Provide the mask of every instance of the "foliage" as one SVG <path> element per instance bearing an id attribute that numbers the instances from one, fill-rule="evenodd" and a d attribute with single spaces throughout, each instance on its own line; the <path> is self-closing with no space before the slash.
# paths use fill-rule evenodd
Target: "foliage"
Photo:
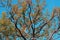
<path id="1" fill-rule="evenodd" d="M 53 25 L 52 19 L 53 21 L 56 22 L 54 21 L 54 17 L 58 16 L 56 14 L 55 11 L 56 9 L 54 9 L 51 15 L 49 15 L 49 13 L 48 14 L 47 13 L 44 15 L 43 11 L 46 4 L 45 4 L 45 1 L 43 1 L 42 5 L 40 4 L 40 0 L 36 0 L 36 2 L 37 4 L 34 4 L 32 3 L 32 0 L 23 0 L 22 2 L 21 0 L 18 0 L 18 3 L 13 5 L 11 4 L 12 0 L 10 0 L 9 1 L 7 0 L 7 2 L 9 2 L 9 3 L 7 3 L 7 6 L 6 5 L 4 7 L 7 7 L 10 8 L 11 7 L 10 11 L 7 12 L 2 12 L 2 18 L 0 19 L 0 33 L 2 33 L 6 37 L 7 37 L 6 40 L 9 40 L 9 36 L 13 36 L 14 38 L 13 39 L 15 38 L 15 40 L 16 40 L 16 37 L 20 37 L 21 40 L 25 39 L 24 40 L 30 40 L 31 39 L 31 40 L 35 40 L 36 37 L 37 39 L 41 37 L 43 38 L 44 36 L 46 36 L 47 40 L 51 40 L 51 39 L 54 33 L 57 32 L 59 30 L 59 26 L 58 29 L 54 31 L 54 30 L 51 29 L 52 25 Z M 41 31 L 43 31 L 43 33 L 41 34 Z M 49 19 L 48 19 L 48 15 L 49 15 Z M 3 1 L 2 3 L 6 1 Z M 19 1 L 20 1 L 20 4 L 19 4 Z M 8 9 L 6 8 L 6 9 Z M 7 15 L 7 14 L 9 14 Z M 43 6 L 44 5 L 44 6 Z M 52 33 L 52 34 L 51 33 Z M 50 36 L 51 35 L 51 36 Z M 7 39 L 8 38 L 8 39 Z"/>

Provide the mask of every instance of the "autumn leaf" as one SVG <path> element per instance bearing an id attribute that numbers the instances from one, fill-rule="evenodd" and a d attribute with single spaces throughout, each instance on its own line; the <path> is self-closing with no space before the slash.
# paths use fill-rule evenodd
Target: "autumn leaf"
<path id="1" fill-rule="evenodd" d="M 25 32 L 26 28 L 26 25 L 23 25 L 22 28 L 21 32 L 23 32 L 21 33 Z"/>
<path id="2" fill-rule="evenodd" d="M 26 1 L 22 2 L 22 7 L 24 7 L 28 4 L 25 2 Z"/>
<path id="3" fill-rule="evenodd" d="M 12 12 L 15 13 L 17 12 L 18 8 L 17 4 L 16 6 L 15 4 L 12 8 Z"/>
<path id="4" fill-rule="evenodd" d="M 6 12 L 2 12 L 2 19 L 5 19 L 6 17 Z"/>
<path id="5" fill-rule="evenodd" d="M 23 11 L 25 11 L 27 7 L 27 3 L 25 1 L 23 2 L 22 3 L 22 7 Z"/>
<path id="6" fill-rule="evenodd" d="M 33 0 L 24 0 L 28 3 L 26 4 L 31 4 L 31 1 Z"/>
<path id="7" fill-rule="evenodd" d="M 17 20 L 18 18 L 18 16 L 14 16 L 14 20 Z"/>
<path id="8" fill-rule="evenodd" d="M 55 17 L 54 16 L 54 13 L 53 12 L 51 18 Z"/>
<path id="9" fill-rule="evenodd" d="M 5 25 L 3 24 L 5 24 L 5 20 L 1 20 L 1 24 Z"/>
<path id="10" fill-rule="evenodd" d="M 18 18 L 19 17 L 23 16 L 20 14 L 24 11 L 23 10 L 19 9 L 16 14 L 17 14 Z"/>
<path id="11" fill-rule="evenodd" d="M 7 27 L 3 26 L 1 28 L 2 32 L 4 30 L 6 30 L 6 28 Z"/>
<path id="12" fill-rule="evenodd" d="M 10 25 L 11 23 L 12 22 L 8 19 L 6 19 L 6 23 L 5 21 L 6 25 Z"/>

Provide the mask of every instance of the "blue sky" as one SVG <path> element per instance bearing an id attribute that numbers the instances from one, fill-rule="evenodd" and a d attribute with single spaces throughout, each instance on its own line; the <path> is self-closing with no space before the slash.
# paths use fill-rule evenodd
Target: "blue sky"
<path id="1" fill-rule="evenodd" d="M 51 13 L 54 7 L 60 7 L 60 0 L 46 0 L 46 5 L 45 9 L 48 9 L 49 13 Z M 1 19 L 1 15 L 2 11 L 6 11 L 6 9 L 2 7 L 0 7 L 0 17 Z M 16 0 L 12 0 L 15 2 L 13 2 L 14 4 L 17 3 Z M 60 40 L 60 38 L 56 39 L 54 40 Z M 56 38 L 58 36 L 56 33 Z M 35 0 L 32 1 L 35 3 Z M 54 36 L 54 38 L 55 38 L 55 37 Z"/>
<path id="2" fill-rule="evenodd" d="M 51 12 L 54 7 L 60 7 L 60 0 L 46 0 L 47 7 L 45 8 L 48 8 L 50 12 Z"/>
<path id="3" fill-rule="evenodd" d="M 53 8 L 56 7 L 60 7 L 60 0 L 46 0 L 46 10 L 47 8 L 49 12 L 52 12 Z M 6 9 L 2 7 L 0 7 L 0 18 L 1 16 L 2 11 L 6 11 Z M 14 4 L 17 3 L 16 0 L 12 0 L 15 2 L 13 2 Z M 35 0 L 33 0 L 33 3 L 35 3 Z"/>

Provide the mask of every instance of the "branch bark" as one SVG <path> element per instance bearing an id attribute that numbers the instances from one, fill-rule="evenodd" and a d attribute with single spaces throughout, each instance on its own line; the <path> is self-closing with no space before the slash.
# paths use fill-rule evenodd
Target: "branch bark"
<path id="1" fill-rule="evenodd" d="M 19 30 L 17 26 L 18 19 L 20 18 L 17 19 L 17 20 L 14 21 L 16 31 L 18 30 L 18 31 L 23 39 L 26 40 L 26 39 L 21 32 L 20 28 Z M 14 18 L 12 14 L 10 12 L 11 18 L 10 20 L 12 21 L 12 18 L 14 20 Z"/>
<path id="2" fill-rule="evenodd" d="M 52 18 L 47 22 L 45 23 L 41 26 L 40 27 L 39 31 L 37 32 L 36 33 L 36 34 L 40 32 L 44 27 L 46 25 L 51 21 L 54 17 Z"/>

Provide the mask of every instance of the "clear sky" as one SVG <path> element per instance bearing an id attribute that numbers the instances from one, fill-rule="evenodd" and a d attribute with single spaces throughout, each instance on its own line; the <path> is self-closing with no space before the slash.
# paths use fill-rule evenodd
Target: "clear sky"
<path id="1" fill-rule="evenodd" d="M 60 0 L 46 0 L 46 9 L 48 9 L 49 13 L 51 13 L 54 7 L 60 7 Z M 2 11 L 6 11 L 6 9 L 2 7 L 0 7 L 0 17 L 1 19 L 1 15 Z M 60 40 L 60 38 L 56 39 L 56 38 L 60 36 L 60 35 L 57 35 L 57 33 L 55 38 L 54 36 L 55 40 Z M 16 0 L 12 0 L 15 2 L 12 3 L 17 3 Z M 35 3 L 35 0 L 31 1 Z"/>
<path id="2" fill-rule="evenodd" d="M 46 0 L 46 8 L 50 11 L 48 12 L 52 12 L 52 9 L 55 7 L 60 7 L 60 0 Z M 1 16 L 2 11 L 6 11 L 5 8 L 1 7 L 0 8 L 0 18 Z M 14 4 L 18 2 L 15 2 L 18 0 L 13 0 L 14 2 L 13 1 Z M 35 3 L 35 0 L 33 0 L 33 3 Z"/>
<path id="3" fill-rule="evenodd" d="M 60 0 L 46 0 L 47 7 L 45 8 L 48 8 L 50 12 L 51 12 L 54 7 L 60 7 Z"/>

